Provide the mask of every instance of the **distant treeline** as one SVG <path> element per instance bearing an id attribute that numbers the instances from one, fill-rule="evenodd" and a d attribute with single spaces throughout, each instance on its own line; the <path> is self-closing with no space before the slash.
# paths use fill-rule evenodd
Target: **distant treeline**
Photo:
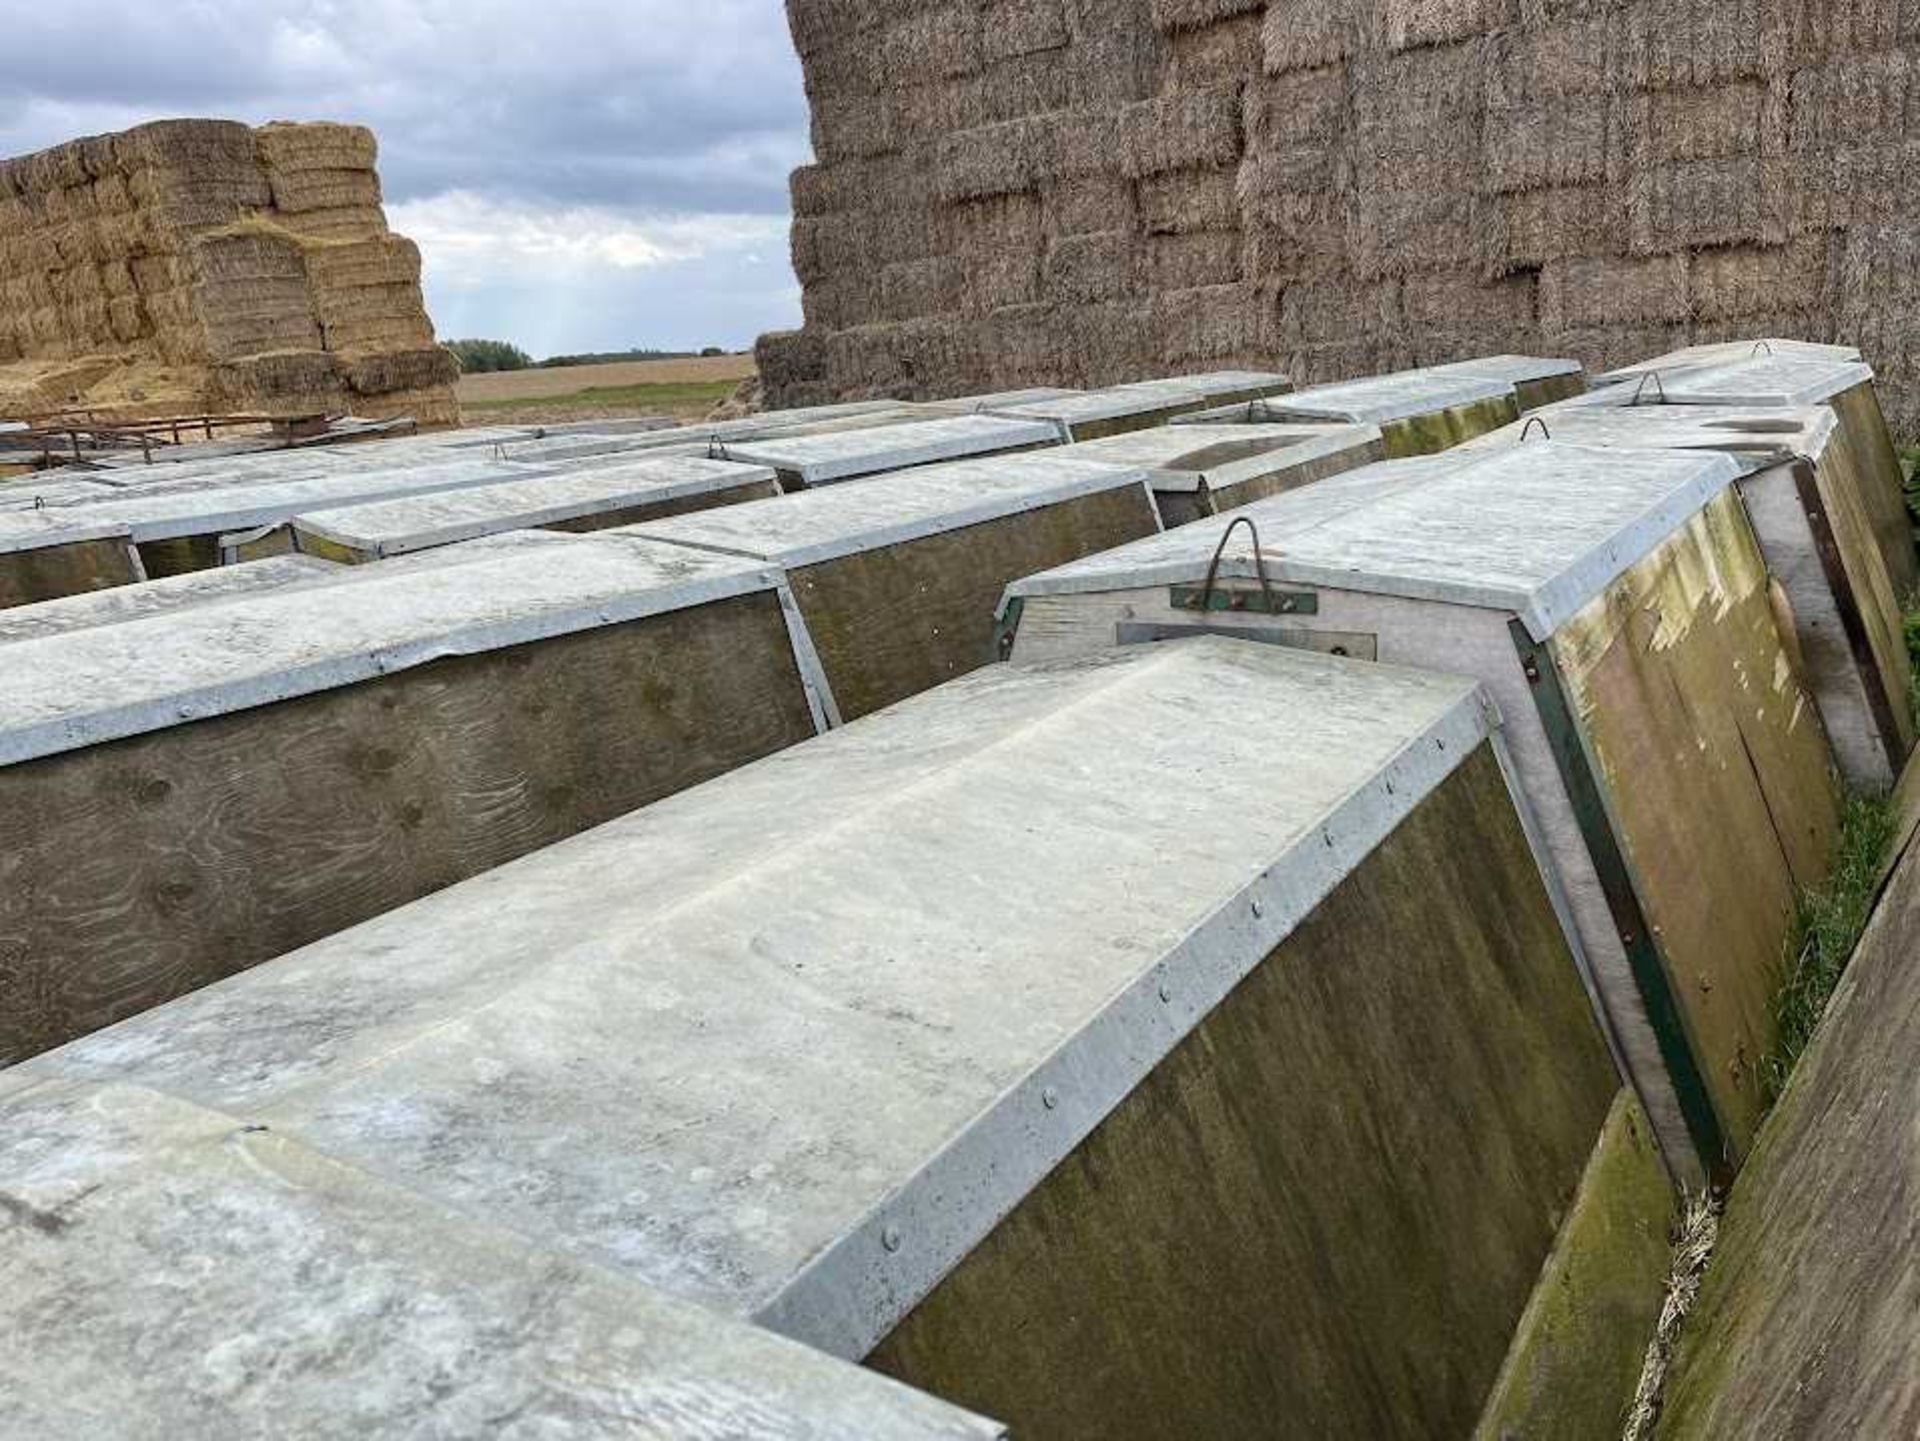
<path id="1" fill-rule="evenodd" d="M 728 352 L 718 347 L 709 347 L 698 352 L 649 349 L 558 355 L 537 362 L 524 350 L 509 342 L 485 339 L 463 339 L 446 342 L 445 347 L 459 359 L 464 373 L 475 374 L 541 368 L 551 368 L 661 360 L 677 360 L 722 356 Z"/>

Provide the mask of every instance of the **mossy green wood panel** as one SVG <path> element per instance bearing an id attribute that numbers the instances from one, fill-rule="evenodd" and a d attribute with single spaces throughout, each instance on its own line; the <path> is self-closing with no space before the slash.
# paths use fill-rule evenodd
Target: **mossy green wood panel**
<path id="1" fill-rule="evenodd" d="M 1269 497 L 1291 491 L 1375 462 L 1384 458 L 1384 447 L 1377 442 L 1295 465 L 1281 472 L 1237 484 L 1205 490 L 1188 520 L 1235 510 Z M 1159 494 L 1163 522 L 1169 529 L 1186 521 L 1173 519 L 1179 508 L 1169 509 L 1168 500 L 1175 498 Z M 1177 498 L 1191 502 L 1197 497 L 1186 495 Z"/>
<path id="2" fill-rule="evenodd" d="M 1759 1441 L 1763 1438 L 1910 1438 L 1920 1434 L 1920 1108 L 1920 870 L 1920 852 L 1904 863 L 1856 953 L 1840 995 L 1773 1114 L 1728 1202 L 1712 1261 L 1670 1372 L 1658 1435 L 1665 1441 Z"/>
<path id="3" fill-rule="evenodd" d="M 158 579 L 210 569 L 222 563 L 218 535 L 207 534 L 154 541 L 142 541 L 138 547 L 143 566 L 149 578 Z"/>
<path id="4" fill-rule="evenodd" d="M 1481 1410 L 1619 1086 L 1490 747 L 1482 747 L 1370 856 L 867 1358 L 878 1370 L 1005 1420 L 1020 1438 L 1466 1436 Z"/>
<path id="5" fill-rule="evenodd" d="M 0 608 L 9 608 L 134 583 L 139 580 L 127 542 L 123 540 L 97 540 L 0 554 Z"/>
<path id="6" fill-rule="evenodd" d="M 1735 1163 L 1749 1146 L 1763 1109 L 1762 1065 L 1773 1044 L 1772 999 L 1784 977 L 1783 953 L 1798 892 L 1824 880 L 1838 826 L 1839 788 L 1826 735 L 1782 637 L 1768 574 L 1735 492 L 1728 489 L 1554 635 L 1552 653 L 1586 739 L 1693 1054 Z"/>
<path id="7" fill-rule="evenodd" d="M 1619 1441 L 1641 1375 L 1646 1349 L 1662 1308 L 1678 1199 L 1647 1118 L 1630 1090 L 1620 1091 L 1569 1214 L 1535 1288 L 1494 1391 L 1474 1433 L 1475 1441 Z"/>
<path id="8" fill-rule="evenodd" d="M 283 953 L 809 737 L 814 727 L 777 598 L 768 592 L 515 648 L 440 661 L 357 685 L 0 769 L 0 847 L 7 883 L 0 890 L 0 1064 L 11 1063 Z"/>
<path id="9" fill-rule="evenodd" d="M 1425 414 L 1382 423 L 1385 456 L 1390 459 L 1412 458 L 1442 452 L 1511 424 L 1520 418 L 1520 408 L 1514 395 L 1478 401 Z"/>
<path id="10" fill-rule="evenodd" d="M 1098 492 L 1030 511 L 800 568 L 791 573 L 792 586 L 843 718 L 851 720 L 927 690 L 997 660 L 994 617 L 1005 588 L 1016 579 L 1155 533 L 1159 526 L 1151 497 L 1143 484 Z"/>
<path id="11" fill-rule="evenodd" d="M 1874 386 L 1870 382 L 1845 392 L 1829 402 L 1837 413 L 1859 469 L 1862 502 L 1869 514 L 1894 588 L 1904 606 L 1920 596 L 1920 555 L 1916 554 L 1913 517 L 1904 500 L 1903 475 Z"/>
<path id="12" fill-rule="evenodd" d="M 1586 394 L 1588 387 L 1584 373 L 1574 373 L 1518 382 L 1515 387 L 1520 413 L 1525 414 L 1545 406 Z"/>
<path id="13" fill-rule="evenodd" d="M 1915 738 L 1912 698 L 1913 662 L 1904 634 L 1904 607 L 1889 571 L 1870 508 L 1865 504 L 1869 473 L 1852 438 L 1843 430 L 1836 433 L 1817 467 L 1800 463 L 1794 474 L 1838 604 L 1851 604 L 1860 634 L 1850 636 L 1865 686 L 1878 688 L 1874 709 L 1885 733 L 1893 769 L 1897 773 L 1913 749 Z"/>

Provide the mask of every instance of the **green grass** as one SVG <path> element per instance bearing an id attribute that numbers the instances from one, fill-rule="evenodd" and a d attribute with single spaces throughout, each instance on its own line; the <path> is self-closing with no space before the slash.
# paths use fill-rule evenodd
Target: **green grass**
<path id="1" fill-rule="evenodd" d="M 650 383 L 616 387 L 593 387 L 562 395 L 500 399 L 462 400 L 462 411 L 481 412 L 497 417 L 518 411 L 543 410 L 573 407 L 682 415 L 692 412 L 704 413 L 732 396 L 740 384 L 738 380 Z"/>
<path id="2" fill-rule="evenodd" d="M 1777 1035 L 1774 1052 L 1767 1061 L 1766 1078 L 1771 1099 L 1777 1099 L 1818 1027 L 1872 913 L 1881 868 L 1895 837 L 1897 818 L 1890 798 L 1871 794 L 1848 800 L 1834 862 L 1826 886 L 1803 894 L 1798 903 L 1790 948 L 1793 972 L 1774 1002 Z"/>

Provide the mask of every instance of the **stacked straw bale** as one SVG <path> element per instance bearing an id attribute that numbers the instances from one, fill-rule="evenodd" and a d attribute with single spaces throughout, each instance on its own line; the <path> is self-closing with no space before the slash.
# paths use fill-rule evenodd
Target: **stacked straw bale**
<path id="1" fill-rule="evenodd" d="M 256 129 L 224 121 L 179 120 L 74 142 L 0 164 L 0 414 L 37 416 L 78 405 L 134 416 L 188 411 L 243 412 L 290 418 L 349 411 L 372 416 L 411 414 L 429 426 L 457 422 L 454 360 L 437 345 L 421 294 L 419 253 L 412 243 L 388 230 L 382 206 L 374 136 L 366 128 L 331 124 L 272 124 Z"/>
<path id="2" fill-rule="evenodd" d="M 1772 334 L 1859 342 L 1877 368 L 1897 427 L 1920 426 L 1919 198 L 1907 180 L 1920 149 L 1920 5 L 1842 0 L 923 0 L 899 7 L 855 0 L 789 0 L 813 106 L 816 163 L 794 175 L 794 254 L 805 290 L 805 330 L 764 338 L 759 354 L 771 405 L 889 392 L 929 396 L 1047 384 L 1103 384 L 1178 369 L 1252 365 L 1313 382 L 1499 350 L 1572 355 L 1606 366 L 1694 341 Z"/>

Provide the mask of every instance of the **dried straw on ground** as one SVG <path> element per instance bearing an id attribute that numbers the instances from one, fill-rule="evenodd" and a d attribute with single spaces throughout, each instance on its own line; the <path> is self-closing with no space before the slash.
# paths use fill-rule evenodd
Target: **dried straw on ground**
<path id="1" fill-rule="evenodd" d="M 389 232 L 381 205 L 374 136 L 361 126 L 274 123 L 254 130 L 229 121 L 163 121 L 0 163 L 0 414 L 39 416 L 77 406 L 132 416 L 207 410 L 291 417 L 347 411 L 376 416 L 410 413 L 427 425 L 458 421 L 451 385 L 458 367 L 436 342 L 420 290 L 420 257 L 412 242 Z"/>

